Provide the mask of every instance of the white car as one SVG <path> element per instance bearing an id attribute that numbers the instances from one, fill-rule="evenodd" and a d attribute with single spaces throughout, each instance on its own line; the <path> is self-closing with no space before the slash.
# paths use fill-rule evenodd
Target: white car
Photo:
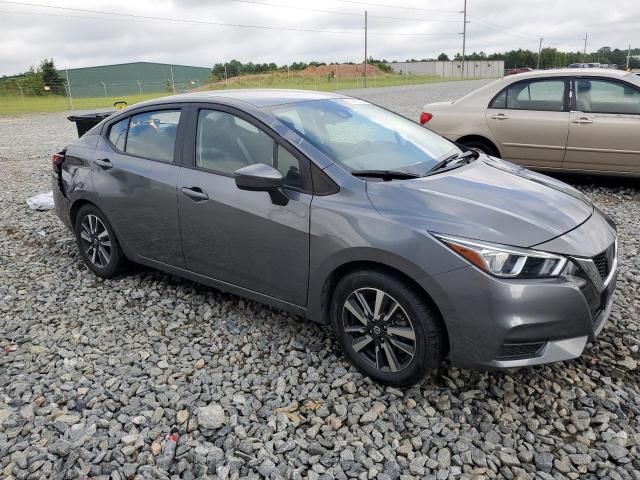
<path id="1" fill-rule="evenodd" d="M 564 69 L 528 72 L 508 76 L 491 83 L 455 101 L 425 104 L 419 122 L 451 140 L 527 167 L 542 170 L 634 176 L 640 176 L 640 77 L 630 72 L 608 69 Z"/>

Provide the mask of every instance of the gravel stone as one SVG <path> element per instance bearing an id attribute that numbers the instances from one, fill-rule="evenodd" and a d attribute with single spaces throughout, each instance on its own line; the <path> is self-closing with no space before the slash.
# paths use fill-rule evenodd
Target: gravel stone
<path id="1" fill-rule="evenodd" d="M 535 463 L 536 468 L 546 473 L 550 473 L 553 467 L 554 457 L 552 453 L 546 452 L 541 452 L 534 455 Z"/>
<path id="2" fill-rule="evenodd" d="M 444 366 L 417 386 L 401 390 L 382 387 L 360 375 L 341 355 L 330 329 L 238 297 L 146 268 L 132 266 L 128 273 L 112 280 L 99 280 L 82 265 L 73 237 L 52 212 L 33 212 L 24 204 L 27 197 L 50 190 L 50 156 L 77 135 L 65 112 L 0 118 L 0 166 L 2 173 L 0 228 L 0 477 L 15 479 L 43 478 L 148 479 L 244 478 L 301 479 L 488 479 L 565 478 L 640 480 L 640 249 L 640 187 L 635 180 L 559 176 L 593 199 L 618 224 L 620 269 L 611 318 L 602 332 L 576 361 L 508 371 L 473 371 Z M 483 80 L 361 90 L 353 93 L 416 119 L 425 103 L 458 97 L 487 82 Z M 166 436 L 172 433 L 178 437 L 173 454 Z"/>
<path id="3" fill-rule="evenodd" d="M 212 404 L 205 407 L 200 407 L 198 411 L 198 422 L 201 427 L 208 429 L 216 429 L 221 427 L 225 422 L 225 413 L 223 408 L 218 404 Z"/>

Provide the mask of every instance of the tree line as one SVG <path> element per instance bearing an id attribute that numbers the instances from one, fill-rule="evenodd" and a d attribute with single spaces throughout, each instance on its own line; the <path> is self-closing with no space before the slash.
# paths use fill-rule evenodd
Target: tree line
<path id="1" fill-rule="evenodd" d="M 65 95 L 65 81 L 56 68 L 54 58 L 42 60 L 37 66 L 33 66 L 25 73 L 11 77 L 0 78 L 0 94 L 8 94 L 15 95 L 21 88 L 29 95 L 45 95 L 50 94 Z M 561 51 L 555 48 L 543 48 L 540 53 L 539 67 L 543 69 L 568 66 L 573 63 L 588 63 L 615 64 L 620 68 L 625 68 L 627 60 L 627 50 L 605 46 L 584 55 L 581 51 L 569 52 Z M 316 61 L 306 62 L 296 62 L 279 66 L 275 63 L 244 63 L 234 59 L 227 62 L 214 64 L 211 71 L 211 79 L 217 81 L 243 75 L 290 71 L 301 71 L 311 66 L 320 66 L 336 64 Z M 471 52 L 465 55 L 465 60 L 503 60 L 506 68 L 527 67 L 534 68 L 538 67 L 538 52 L 525 49 L 518 49 L 500 53 Z M 392 69 L 386 63 L 392 63 L 384 59 L 377 59 L 370 57 L 367 62 L 390 74 Z M 633 56 L 640 56 L 640 48 L 633 48 L 631 52 L 629 67 L 640 68 L 640 59 Z M 447 54 L 443 53 L 434 58 L 408 59 L 405 62 L 412 62 L 436 60 L 445 61 L 451 60 Z M 461 54 L 457 53 L 452 60 L 461 60 Z M 345 63 L 355 65 L 355 61 Z"/>
<path id="2" fill-rule="evenodd" d="M 53 58 L 49 59 L 43 59 L 37 66 L 33 66 L 26 72 L 22 74 L 7 78 L 0 78 L 0 94 L 9 94 L 14 95 L 22 89 L 26 95 L 34 96 L 43 96 L 49 94 L 62 95 L 66 95 L 65 82 L 56 67 Z"/>
<path id="3" fill-rule="evenodd" d="M 566 52 L 553 48 L 543 48 L 540 53 L 540 59 L 539 68 L 544 69 L 565 67 L 574 63 L 589 63 L 614 64 L 621 68 L 625 68 L 627 60 L 627 51 L 606 46 L 585 55 L 581 51 L 571 52 Z M 500 53 L 488 54 L 482 51 L 467 53 L 464 58 L 469 61 L 476 60 L 503 60 L 506 68 L 526 67 L 533 68 L 538 67 L 538 52 L 524 49 L 518 49 Z M 630 68 L 640 68 L 640 60 L 632 56 L 640 54 L 640 48 L 631 49 Z M 450 60 L 446 53 L 441 53 L 436 60 L 446 61 Z M 427 61 L 432 59 L 408 59 L 407 62 Z M 461 54 L 457 53 L 453 59 L 458 61 L 462 60 Z"/>

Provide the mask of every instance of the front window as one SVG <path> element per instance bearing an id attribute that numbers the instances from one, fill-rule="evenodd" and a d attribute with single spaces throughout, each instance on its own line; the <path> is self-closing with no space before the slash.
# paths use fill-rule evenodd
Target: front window
<path id="1" fill-rule="evenodd" d="M 335 161 L 353 170 L 401 170 L 414 173 L 423 173 L 436 164 L 440 159 L 461 152 L 453 143 L 403 117 L 357 99 L 329 99 L 302 102 L 275 106 L 270 109 L 277 118 L 318 149 Z"/>
<path id="2" fill-rule="evenodd" d="M 640 91 L 630 85 L 604 80 L 592 80 L 584 78 L 582 79 L 577 79 L 575 83 L 576 99 L 576 110 L 587 113 L 637 114 L 640 114 Z"/>
<path id="3" fill-rule="evenodd" d="M 310 190 L 309 180 L 303 173 L 303 166 L 300 160 L 281 146 L 276 144 L 271 136 L 252 124 L 235 115 L 226 112 L 213 110 L 200 110 L 198 118 L 196 149 L 196 167 L 232 175 L 238 169 L 255 164 L 265 164 L 273 167 L 282 173 L 286 187 L 304 190 Z"/>

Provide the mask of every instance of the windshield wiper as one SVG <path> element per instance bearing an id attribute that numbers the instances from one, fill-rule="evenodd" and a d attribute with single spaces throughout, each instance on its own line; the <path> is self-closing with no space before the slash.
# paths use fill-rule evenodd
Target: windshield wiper
<path id="1" fill-rule="evenodd" d="M 469 162 L 478 158 L 479 156 L 479 152 L 475 150 L 468 150 L 460 154 L 454 154 L 440 161 L 425 173 L 425 177 L 426 176 L 444 168 L 452 163 L 467 159 Z"/>
<path id="2" fill-rule="evenodd" d="M 365 177 L 382 178 L 383 180 L 404 179 L 420 178 L 421 176 L 417 174 L 405 172 L 389 170 L 355 170 L 351 172 L 353 176 L 361 177 Z"/>

